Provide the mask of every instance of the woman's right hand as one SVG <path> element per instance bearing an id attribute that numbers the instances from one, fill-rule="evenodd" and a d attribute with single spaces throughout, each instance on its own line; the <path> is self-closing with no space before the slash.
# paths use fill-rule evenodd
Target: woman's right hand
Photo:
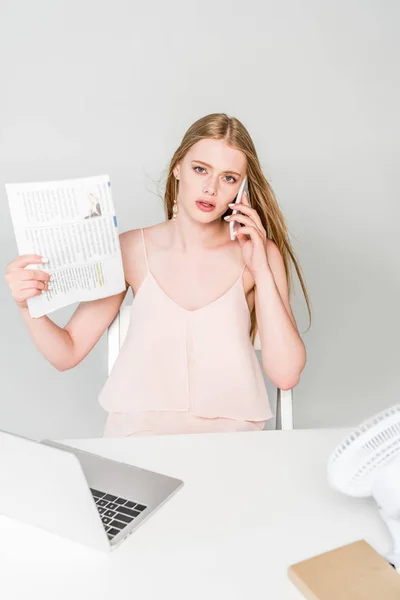
<path id="1" fill-rule="evenodd" d="M 50 280 L 50 275 L 47 271 L 30 269 L 23 268 L 28 265 L 38 263 L 43 264 L 42 257 L 38 255 L 21 255 L 13 261 L 8 264 L 6 271 L 5 279 L 11 291 L 12 296 L 17 305 L 22 308 L 27 308 L 26 300 L 34 296 L 40 295 L 44 289 L 46 292 L 49 288 L 48 283 Z"/>

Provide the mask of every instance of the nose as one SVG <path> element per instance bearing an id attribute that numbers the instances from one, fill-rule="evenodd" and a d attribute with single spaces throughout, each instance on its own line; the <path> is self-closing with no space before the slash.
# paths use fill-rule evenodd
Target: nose
<path id="1" fill-rule="evenodd" d="M 210 182 L 203 187 L 203 193 L 211 195 L 215 195 L 216 193 L 216 183 L 212 184 L 212 182 Z"/>

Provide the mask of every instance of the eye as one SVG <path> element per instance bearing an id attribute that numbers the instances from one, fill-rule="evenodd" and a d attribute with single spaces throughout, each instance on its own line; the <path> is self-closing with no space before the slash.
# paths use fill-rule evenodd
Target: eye
<path id="1" fill-rule="evenodd" d="M 236 180 L 233 176 L 229 176 L 229 175 L 225 177 L 227 177 L 231 179 L 233 181 L 229 181 L 227 182 L 231 184 L 236 183 L 237 179 Z M 192 168 L 198 173 L 201 174 L 203 174 L 198 171 L 195 170 L 197 169 L 202 169 L 204 172 L 205 170 L 206 169 L 200 166 L 196 166 Z"/>

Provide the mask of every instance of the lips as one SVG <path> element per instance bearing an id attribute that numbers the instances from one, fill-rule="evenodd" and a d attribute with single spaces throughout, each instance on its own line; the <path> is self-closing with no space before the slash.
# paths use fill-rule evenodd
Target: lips
<path id="1" fill-rule="evenodd" d="M 206 201 L 197 200 L 199 201 L 196 201 L 196 205 L 201 211 L 206 212 L 210 212 L 214 210 L 215 210 L 215 205 L 211 203 L 206 203 L 208 204 L 202 203 Z"/>
<path id="2" fill-rule="evenodd" d="M 215 207 L 215 204 L 212 202 L 208 200 L 204 199 L 199 199 L 198 202 L 206 203 L 207 204 L 211 205 Z"/>

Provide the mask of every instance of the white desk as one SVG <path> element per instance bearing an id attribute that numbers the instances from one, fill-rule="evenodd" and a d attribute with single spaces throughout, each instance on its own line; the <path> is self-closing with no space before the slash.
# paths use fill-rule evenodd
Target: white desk
<path id="1" fill-rule="evenodd" d="M 108 555 L 2 517 L 0 521 L 0 597 L 10 600 L 32 598 L 43 600 L 100 600 L 114 598 L 197 600 L 211 599 L 248 600 L 252 599 L 293 600 L 303 598 L 287 577 L 287 569 L 290 564 L 347 543 L 364 538 L 380 553 L 390 550 L 390 537 L 371 500 L 349 498 L 330 489 L 326 482 L 326 459 L 348 430 L 320 430 L 322 429 L 179 436 L 58 440 L 72 446 L 181 478 L 186 483 L 181 490 L 114 552 Z"/>

